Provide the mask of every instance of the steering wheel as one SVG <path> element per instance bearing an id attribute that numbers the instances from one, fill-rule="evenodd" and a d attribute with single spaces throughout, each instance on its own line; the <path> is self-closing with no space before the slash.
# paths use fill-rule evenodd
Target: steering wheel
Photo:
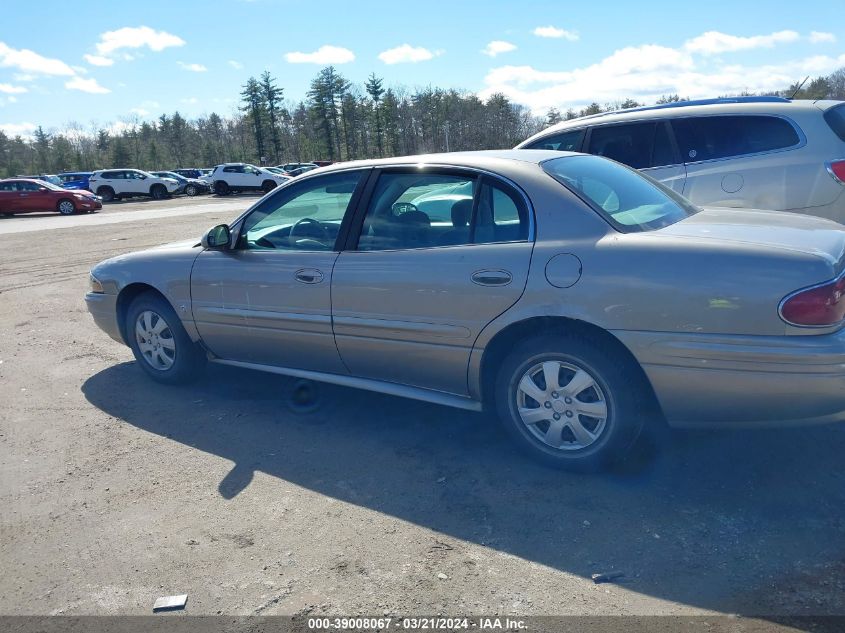
<path id="1" fill-rule="evenodd" d="M 397 202 L 392 205 L 391 209 L 394 215 L 399 215 L 413 211 L 418 211 L 417 206 L 412 203 L 408 202 Z"/>
<path id="2" fill-rule="evenodd" d="M 296 222 L 291 228 L 289 234 L 290 239 L 293 240 L 298 237 L 301 238 L 308 238 L 318 240 L 327 240 L 329 236 L 325 227 L 317 220 L 306 217 Z"/>

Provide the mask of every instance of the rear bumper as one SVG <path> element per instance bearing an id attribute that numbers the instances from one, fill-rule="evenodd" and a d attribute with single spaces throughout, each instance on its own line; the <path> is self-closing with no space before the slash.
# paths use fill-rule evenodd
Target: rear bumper
<path id="1" fill-rule="evenodd" d="M 757 427 L 825 423 L 845 420 L 845 329 L 832 334 L 812 336 L 739 336 L 618 331 L 613 332 L 631 351 L 639 361 L 651 383 L 669 425 L 679 427 Z"/>
<path id="2" fill-rule="evenodd" d="M 97 326 L 109 335 L 113 339 L 122 344 L 126 344 L 121 333 L 118 321 L 116 305 L 117 301 L 117 296 L 103 293 L 96 293 L 90 292 L 85 295 L 85 299 L 88 310 Z"/>

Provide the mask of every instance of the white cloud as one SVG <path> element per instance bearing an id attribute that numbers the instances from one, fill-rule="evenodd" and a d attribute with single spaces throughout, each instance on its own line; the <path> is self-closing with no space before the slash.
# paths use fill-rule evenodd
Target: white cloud
<path id="1" fill-rule="evenodd" d="M 16 68 L 24 72 L 49 75 L 70 76 L 75 74 L 72 68 L 61 60 L 44 57 L 28 49 L 14 49 L 0 41 L 0 67 Z"/>
<path id="2" fill-rule="evenodd" d="M 196 63 L 186 63 L 179 60 L 178 64 L 181 68 L 187 71 L 196 72 L 205 72 L 208 70 L 206 66 Z"/>
<path id="3" fill-rule="evenodd" d="M 182 38 L 164 31 L 158 31 L 146 26 L 126 27 L 102 33 L 96 47 L 99 54 L 103 56 L 108 56 L 121 49 L 136 49 L 145 47 L 155 52 L 159 52 L 167 48 L 183 46 L 186 42 Z"/>
<path id="4" fill-rule="evenodd" d="M 198 103 L 198 99 L 195 97 L 191 97 L 187 98 L 184 98 L 179 101 L 184 104 L 194 104 Z"/>
<path id="5" fill-rule="evenodd" d="M 441 55 L 443 51 L 431 51 L 423 47 L 414 47 L 408 44 L 402 45 L 382 52 L 377 56 L 380 60 L 389 65 L 400 63 L 416 63 L 430 60 L 437 56 Z"/>
<path id="6" fill-rule="evenodd" d="M 0 124 L 0 130 L 9 137 L 22 136 L 30 136 L 35 130 L 37 126 L 35 124 L 27 122 L 21 123 L 12 123 Z"/>
<path id="7" fill-rule="evenodd" d="M 771 48 L 778 44 L 794 42 L 800 39 L 800 35 L 796 32 L 791 30 L 784 30 L 765 35 L 760 35 L 745 37 L 731 35 L 715 31 L 709 31 L 686 42 L 683 47 L 690 52 L 708 55 L 761 48 Z"/>
<path id="8" fill-rule="evenodd" d="M 14 73 L 13 76 L 14 80 L 22 82 L 31 82 L 35 80 L 36 76 L 32 74 L 24 73 Z"/>
<path id="9" fill-rule="evenodd" d="M 799 76 L 828 74 L 845 64 L 845 54 L 836 57 L 820 55 L 795 60 L 791 62 L 750 65 L 724 64 L 721 60 L 711 57 L 696 58 L 687 50 L 654 45 L 623 48 L 594 64 L 585 67 L 540 69 L 529 66 L 504 66 L 492 69 L 484 79 L 486 88 L 479 94 L 483 99 L 497 92 L 503 93 L 515 101 L 527 105 L 535 114 L 542 115 L 551 107 L 580 109 L 594 101 L 602 105 L 628 98 L 652 104 L 662 95 L 675 94 L 695 99 L 743 92 L 761 92 L 787 88 Z"/>
<path id="10" fill-rule="evenodd" d="M 577 32 L 566 30 L 549 25 L 535 28 L 533 32 L 535 36 L 546 38 L 563 38 L 572 41 L 576 41 L 580 38 Z"/>
<path id="11" fill-rule="evenodd" d="M 825 32 L 812 31 L 809 36 L 810 43 L 832 43 L 836 42 L 836 37 L 833 33 Z"/>
<path id="12" fill-rule="evenodd" d="M 324 45 L 312 53 L 296 52 L 288 52 L 285 56 L 286 61 L 290 63 L 308 63 L 326 65 L 348 63 L 354 61 L 355 57 L 354 53 L 346 48 L 329 45 Z"/>
<path id="13" fill-rule="evenodd" d="M 114 61 L 113 59 L 107 57 L 95 55 L 86 54 L 82 56 L 90 65 L 105 67 L 113 65 Z"/>
<path id="14" fill-rule="evenodd" d="M 143 108 L 138 107 L 136 108 L 132 108 L 129 110 L 131 114 L 132 113 L 142 117 L 148 116 L 150 113 L 149 111 Z"/>
<path id="15" fill-rule="evenodd" d="M 228 65 L 237 70 L 243 69 L 244 65 L 239 62 L 234 60 L 230 60 L 226 63 L 228 63 Z"/>
<path id="16" fill-rule="evenodd" d="M 26 87 L 20 86 L 16 86 L 6 83 L 0 83 L 0 93 L 11 94 L 19 94 L 24 93 L 28 91 Z"/>
<path id="17" fill-rule="evenodd" d="M 92 94 L 103 94 L 110 93 L 110 90 L 98 84 L 97 80 L 93 78 L 87 79 L 77 76 L 65 83 L 65 88 L 72 90 L 76 90 Z"/>
<path id="18" fill-rule="evenodd" d="M 517 46 L 507 41 L 496 40 L 488 43 L 484 49 L 481 52 L 487 56 L 494 57 L 500 54 L 510 52 L 517 49 Z"/>

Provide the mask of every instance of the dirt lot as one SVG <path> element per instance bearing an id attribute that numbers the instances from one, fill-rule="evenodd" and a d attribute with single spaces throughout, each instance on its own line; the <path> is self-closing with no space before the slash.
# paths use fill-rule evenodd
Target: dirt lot
<path id="1" fill-rule="evenodd" d="M 97 261 L 122 252 L 200 235 L 204 228 L 233 217 L 255 198 L 204 199 L 111 205 L 101 214 L 74 218 L 34 217 L 0 220 L 0 596 L 1 614 L 148 614 L 156 597 L 187 592 L 189 614 L 264 614 L 686 614 L 708 612 L 759 614 L 845 614 L 845 427 L 744 433 L 671 433 L 618 471 L 598 477 L 552 472 L 517 455 L 490 417 L 341 388 L 323 387 L 320 411 L 297 415 L 286 406 L 284 378 L 212 366 L 202 381 L 183 389 L 153 385 L 134 365 L 131 353 L 94 327 L 83 303 L 88 268 Z M 626 574 L 617 584 L 593 585 L 590 574 L 614 569 Z"/>

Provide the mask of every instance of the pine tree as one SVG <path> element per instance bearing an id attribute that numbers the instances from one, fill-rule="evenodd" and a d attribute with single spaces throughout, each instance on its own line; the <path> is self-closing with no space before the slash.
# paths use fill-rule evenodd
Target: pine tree
<path id="1" fill-rule="evenodd" d="M 241 95 L 243 105 L 240 110 L 245 112 L 251 123 L 254 136 L 257 155 L 260 161 L 265 158 L 264 132 L 264 99 L 261 86 L 254 77 L 250 77 L 244 86 Z"/>
<path id="2" fill-rule="evenodd" d="M 261 76 L 261 80 L 260 84 L 263 98 L 263 104 L 268 115 L 270 131 L 270 135 L 274 153 L 274 163 L 279 163 L 282 155 L 282 150 L 279 133 L 279 126 L 281 117 L 280 106 L 283 94 L 283 89 L 279 88 L 275 85 L 275 79 L 270 75 L 269 71 L 265 71 Z"/>

